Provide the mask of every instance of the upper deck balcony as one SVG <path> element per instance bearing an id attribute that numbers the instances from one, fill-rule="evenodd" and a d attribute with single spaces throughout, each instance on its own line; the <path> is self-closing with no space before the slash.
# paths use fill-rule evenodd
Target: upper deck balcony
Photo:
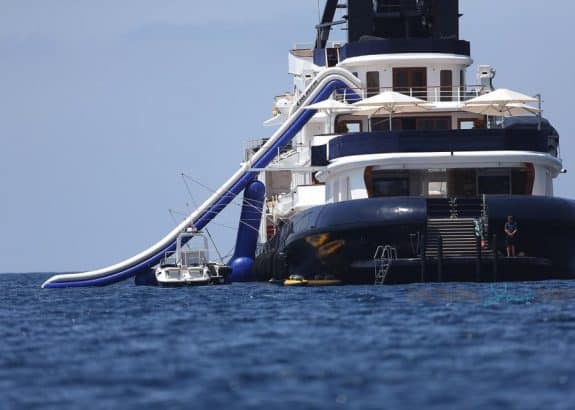
<path id="1" fill-rule="evenodd" d="M 542 153 L 558 156 L 549 135 L 549 129 L 541 129 L 502 128 L 488 129 L 425 131 L 384 131 L 351 133 L 338 136 L 332 139 L 325 145 L 312 147 L 312 164 L 317 166 L 326 165 L 331 161 L 340 158 L 361 155 L 393 153 L 465 152 L 474 151 L 526 151 Z"/>

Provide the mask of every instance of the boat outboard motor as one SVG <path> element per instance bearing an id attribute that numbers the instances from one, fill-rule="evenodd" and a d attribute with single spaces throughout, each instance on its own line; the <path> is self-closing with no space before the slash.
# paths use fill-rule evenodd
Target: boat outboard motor
<path id="1" fill-rule="evenodd" d="M 234 254 L 228 263 L 232 270 L 230 277 L 231 282 L 244 282 L 254 280 L 252 270 L 254 263 L 257 243 L 265 195 L 265 187 L 263 183 L 257 180 L 250 183 L 244 191 L 244 196 Z"/>

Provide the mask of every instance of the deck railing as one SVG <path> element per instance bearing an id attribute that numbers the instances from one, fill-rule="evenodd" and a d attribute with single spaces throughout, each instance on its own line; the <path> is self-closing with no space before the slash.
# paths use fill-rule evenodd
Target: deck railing
<path id="1" fill-rule="evenodd" d="M 245 142 L 243 147 L 244 149 L 244 161 L 249 161 L 255 154 L 268 140 L 267 138 L 261 138 L 259 139 L 249 140 Z M 283 154 L 293 151 L 294 148 L 291 142 L 285 146 L 277 151 L 278 158 Z"/>
<path id="2" fill-rule="evenodd" d="M 395 87 L 365 88 L 353 89 L 354 92 L 364 98 L 370 97 L 386 91 L 393 91 L 424 100 L 431 103 L 448 102 L 462 103 L 491 91 L 489 88 L 481 85 L 467 85 L 469 86 L 445 87 L 438 86 L 432 87 L 411 87 L 407 88 Z M 342 92 L 337 95 L 337 99 L 344 100 L 347 92 Z"/>

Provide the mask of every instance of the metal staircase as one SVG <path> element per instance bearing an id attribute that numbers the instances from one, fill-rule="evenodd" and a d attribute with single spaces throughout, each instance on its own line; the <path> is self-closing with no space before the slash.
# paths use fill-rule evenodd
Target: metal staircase
<path id="1" fill-rule="evenodd" d="M 428 198 L 428 214 L 427 231 L 425 245 L 425 250 L 426 257 L 439 258 L 476 257 L 478 253 L 478 238 L 476 234 L 476 221 L 486 221 L 486 211 L 485 198 L 475 197 L 471 198 Z M 487 256 L 492 252 L 488 249 L 482 249 L 480 254 Z M 484 240 L 487 235 L 487 226 L 484 224 Z"/>
<path id="2" fill-rule="evenodd" d="M 444 219 L 428 219 L 426 242 L 426 257 L 439 257 L 441 247 L 442 247 L 442 257 L 472 257 L 476 255 L 477 251 L 477 239 L 475 233 L 475 226 L 473 218 L 448 218 Z"/>

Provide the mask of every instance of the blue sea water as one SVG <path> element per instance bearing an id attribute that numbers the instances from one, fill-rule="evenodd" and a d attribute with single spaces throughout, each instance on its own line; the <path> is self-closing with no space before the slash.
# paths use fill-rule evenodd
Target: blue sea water
<path id="1" fill-rule="evenodd" d="M 457 409 L 571 409 L 575 407 L 575 282 L 553 282 L 506 284 L 424 284 L 405 286 L 306 288 L 287 288 L 264 284 L 236 284 L 228 286 L 173 289 L 137 287 L 130 282 L 107 288 L 41 290 L 39 286 L 48 274 L 0 274 L 0 409 L 160 408 L 165 409 L 414 409 L 418 408 Z"/>

